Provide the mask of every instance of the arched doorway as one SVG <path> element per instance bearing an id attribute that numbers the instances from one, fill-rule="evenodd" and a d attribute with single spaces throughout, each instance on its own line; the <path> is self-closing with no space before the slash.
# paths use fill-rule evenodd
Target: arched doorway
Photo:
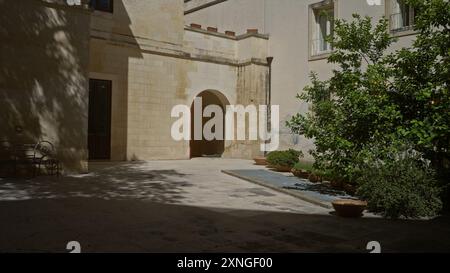
<path id="1" fill-rule="evenodd" d="M 206 140 L 203 135 L 201 140 L 194 140 L 194 117 L 195 113 L 194 108 L 194 101 L 191 106 L 191 130 L 190 153 L 190 158 L 199 157 L 220 157 L 224 153 L 225 145 L 225 140 Z M 225 96 L 221 93 L 217 91 L 212 90 L 208 90 L 200 93 L 195 98 L 202 98 L 202 107 L 201 112 L 203 113 L 204 109 L 209 105 L 216 105 L 222 108 L 222 112 L 225 113 L 226 106 L 229 105 L 229 102 Z M 203 128 L 204 124 L 214 117 L 202 117 L 202 124 L 201 128 Z M 225 114 L 224 114 L 223 119 L 224 129 L 225 127 Z M 224 136 L 221 138 L 224 139 Z"/>

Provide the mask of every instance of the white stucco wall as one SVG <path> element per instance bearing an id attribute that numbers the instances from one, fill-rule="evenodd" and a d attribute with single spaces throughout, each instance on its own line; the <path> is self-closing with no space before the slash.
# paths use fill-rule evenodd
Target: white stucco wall
<path id="1" fill-rule="evenodd" d="M 264 18 L 265 10 L 265 4 L 264 0 L 235 0 L 231 1 L 226 1 L 222 3 L 185 15 L 185 24 L 196 23 L 201 23 L 206 28 L 207 26 L 216 27 L 223 31 L 227 30 L 234 31 L 238 34 L 246 33 L 246 29 L 258 29 L 262 32 L 265 32 Z"/>

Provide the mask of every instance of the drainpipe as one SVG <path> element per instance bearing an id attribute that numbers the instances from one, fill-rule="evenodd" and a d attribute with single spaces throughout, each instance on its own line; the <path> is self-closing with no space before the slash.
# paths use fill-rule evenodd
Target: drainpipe
<path id="1" fill-rule="evenodd" d="M 268 57 L 266 58 L 269 69 L 268 82 L 268 86 L 266 89 L 266 102 L 267 110 L 266 117 L 267 131 L 270 130 L 271 130 L 271 91 L 272 71 L 272 63 L 274 58 L 272 57 Z M 267 151 L 264 151 L 264 156 L 266 156 L 267 155 Z"/>

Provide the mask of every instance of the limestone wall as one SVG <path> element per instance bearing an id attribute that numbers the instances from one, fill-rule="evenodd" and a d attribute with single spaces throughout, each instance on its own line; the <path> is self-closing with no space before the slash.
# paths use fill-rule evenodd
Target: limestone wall
<path id="1" fill-rule="evenodd" d="M 0 1 L 0 32 L 1 44 L 0 97 L 1 139 L 12 142 L 34 142 L 42 138 L 54 142 L 66 171 L 87 171 L 87 143 L 89 92 L 89 79 L 112 80 L 111 160 L 185 159 L 189 157 L 189 141 L 175 142 L 170 135 L 173 120 L 171 116 L 172 107 L 178 104 L 191 105 L 195 97 L 203 91 L 213 90 L 223 95 L 230 104 L 261 104 L 266 92 L 268 37 L 257 33 L 224 34 L 222 30 L 195 29 L 184 26 L 184 0 L 115 0 L 113 13 L 89 10 L 86 5 L 79 7 L 69 7 L 64 0 L 19 0 L 14 2 Z M 259 142 L 228 142 L 225 153 L 227 157 L 251 157 L 259 153 Z"/>
<path id="2" fill-rule="evenodd" d="M 177 101 L 177 97 L 182 97 L 184 90 L 180 88 L 182 65 L 177 58 L 170 58 L 165 55 L 180 55 L 183 37 L 183 7 L 182 0 L 137 1 L 133 0 L 115 0 L 114 5 L 114 13 L 95 11 L 92 16 L 91 33 L 91 54 L 89 71 L 91 78 L 112 80 L 112 113 L 111 160 L 123 160 L 161 158 L 170 158 L 179 148 L 171 147 L 172 143 L 168 143 L 171 128 L 167 129 L 171 105 Z"/>
<path id="3" fill-rule="evenodd" d="M 175 142 L 171 136 L 171 125 L 176 119 L 171 118 L 172 107 L 178 104 L 191 105 L 196 95 L 205 90 L 215 90 L 223 94 L 232 104 L 249 102 L 238 99 L 238 92 L 252 93 L 255 98 L 265 93 L 264 82 L 266 72 L 265 59 L 267 55 L 267 38 L 257 34 L 234 37 L 204 29 L 194 29 L 183 26 L 183 0 L 162 0 L 142 1 L 125 0 L 115 1 L 114 14 L 95 12 L 92 16 L 90 49 L 91 53 L 89 70 L 91 78 L 113 80 L 112 99 L 113 108 L 112 119 L 112 160 L 189 159 L 189 141 Z M 263 79 L 261 85 L 254 84 L 238 89 L 238 82 L 240 77 L 250 83 Z M 232 155 L 249 157 L 250 153 L 240 149 Z M 248 69 L 251 73 L 238 73 L 239 68 Z"/>
<path id="4" fill-rule="evenodd" d="M 51 141 L 56 145 L 58 156 L 64 164 L 65 170 L 73 170 L 82 171 L 86 170 L 87 151 L 87 135 L 88 77 L 90 12 L 82 7 L 68 7 L 63 1 L 17 0 L 13 1 L 0 1 L 0 58 L 1 62 L 0 73 L 0 140 L 16 143 L 32 143 L 42 139 Z"/>

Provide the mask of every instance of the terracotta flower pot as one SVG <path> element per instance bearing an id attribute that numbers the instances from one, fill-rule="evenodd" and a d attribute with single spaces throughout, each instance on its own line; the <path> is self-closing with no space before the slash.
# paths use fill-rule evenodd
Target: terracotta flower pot
<path id="1" fill-rule="evenodd" d="M 359 200 L 344 199 L 340 199 L 340 200 L 333 201 L 332 204 L 338 216 L 349 218 L 357 218 L 362 216 L 363 215 L 363 211 L 365 210 L 367 206 L 367 202 Z"/>
<path id="2" fill-rule="evenodd" d="M 266 165 L 268 164 L 266 158 L 264 157 L 255 157 L 254 160 L 256 165 Z"/>
<path id="3" fill-rule="evenodd" d="M 310 175 L 309 173 L 308 179 L 310 182 L 315 183 L 321 182 L 321 178 L 318 176 L 312 173 Z"/>
<path id="4" fill-rule="evenodd" d="M 297 177 L 305 179 L 308 179 L 310 174 L 308 171 L 295 169 L 291 169 L 292 174 Z"/>

